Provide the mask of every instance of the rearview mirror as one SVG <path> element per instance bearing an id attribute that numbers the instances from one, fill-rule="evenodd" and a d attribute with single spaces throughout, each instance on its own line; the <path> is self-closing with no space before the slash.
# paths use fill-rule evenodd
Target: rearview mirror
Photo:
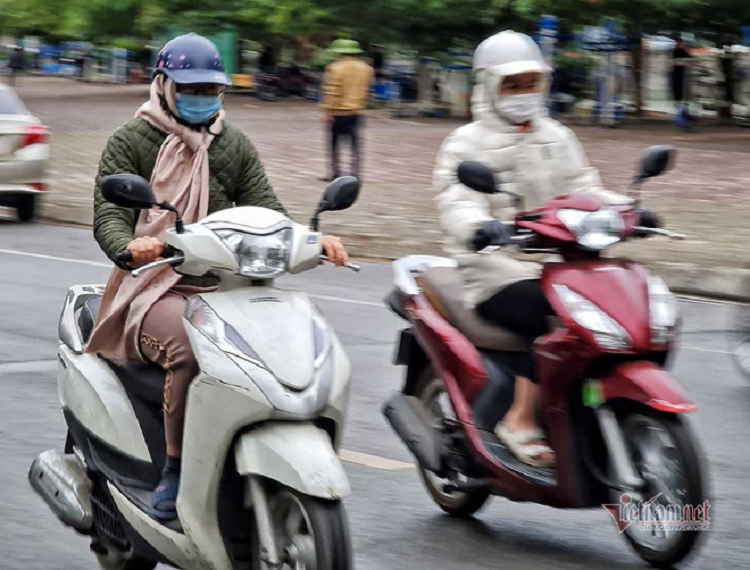
<path id="1" fill-rule="evenodd" d="M 676 154 L 675 148 L 667 145 L 662 145 L 658 146 L 653 146 L 647 149 L 642 156 L 640 167 L 639 179 L 645 179 L 655 177 L 660 175 L 668 171 L 672 168 Z"/>
<path id="2" fill-rule="evenodd" d="M 457 172 L 459 181 L 464 185 L 476 191 L 487 194 L 493 194 L 499 192 L 492 170 L 483 163 L 472 161 L 464 161 L 459 164 Z"/>
<path id="3" fill-rule="evenodd" d="M 324 195 L 318 207 L 318 213 L 330 211 L 338 211 L 350 208 L 357 200 L 360 188 L 360 181 L 356 177 L 348 176 L 344 176 L 333 181 L 326 190 Z"/>
<path id="4" fill-rule="evenodd" d="M 156 199 L 150 186 L 149 182 L 140 176 L 131 174 L 116 174 L 105 177 L 101 182 L 101 186 L 103 197 L 108 201 L 119 206 L 132 209 L 149 209 L 156 205 Z"/>
<path id="5" fill-rule="evenodd" d="M 318 231 L 319 227 L 319 215 L 324 212 L 345 210 L 351 207 L 356 201 L 358 197 L 360 188 L 360 182 L 358 178 L 350 176 L 344 176 L 336 179 L 328 186 L 310 222 L 310 226 L 313 231 Z"/>

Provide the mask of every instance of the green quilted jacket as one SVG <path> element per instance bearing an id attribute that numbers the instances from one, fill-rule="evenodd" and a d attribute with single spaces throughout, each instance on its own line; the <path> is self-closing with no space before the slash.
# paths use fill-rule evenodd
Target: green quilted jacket
<path id="1" fill-rule="evenodd" d="M 150 181 L 159 150 L 167 135 L 140 118 L 135 118 L 118 129 L 110 138 L 100 160 L 95 189 L 94 218 L 94 235 L 101 248 L 113 262 L 118 252 L 124 251 L 133 238 L 138 211 L 119 207 L 103 199 L 100 185 L 101 179 L 111 174 L 124 173 L 137 174 Z M 235 206 L 260 206 L 287 214 L 271 187 L 257 153 L 249 139 L 235 125 L 225 122 L 223 134 L 214 139 L 209 149 L 210 188 L 208 214 Z"/>

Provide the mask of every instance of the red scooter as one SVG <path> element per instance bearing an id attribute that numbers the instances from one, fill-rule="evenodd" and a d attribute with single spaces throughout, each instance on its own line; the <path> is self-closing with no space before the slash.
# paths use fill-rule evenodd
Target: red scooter
<path id="1" fill-rule="evenodd" d="M 384 405 L 384 415 L 416 458 L 426 489 L 443 510 L 456 517 L 472 516 L 494 494 L 516 501 L 527 501 L 563 508 L 606 508 L 641 558 L 657 567 L 669 567 L 689 555 L 709 518 L 700 453 L 684 415 L 697 409 L 665 369 L 679 323 L 676 302 L 663 281 L 632 261 L 603 257 L 603 251 L 621 241 L 653 234 L 681 238 L 665 229 L 640 226 L 641 211 L 633 207 L 610 209 L 596 195 L 583 193 L 558 197 L 540 209 L 517 214 L 512 242 L 527 253 L 553 253 L 560 256 L 545 265 L 540 283 L 555 312 L 550 331 L 529 347 L 527 340 L 486 322 L 464 306 L 461 277 L 453 260 L 429 256 L 410 256 L 394 262 L 395 290 L 387 300 L 390 307 L 411 324 L 401 332 L 395 362 L 407 367 L 404 388 Z M 541 390 L 539 416 L 558 461 L 555 469 L 535 468 L 519 461 L 492 432 L 512 403 L 519 352 L 532 350 Z M 457 176 L 463 184 L 483 194 L 498 192 L 491 170 L 479 163 L 461 163 Z M 674 149 L 654 146 L 644 154 L 635 186 L 668 170 L 673 161 Z"/>

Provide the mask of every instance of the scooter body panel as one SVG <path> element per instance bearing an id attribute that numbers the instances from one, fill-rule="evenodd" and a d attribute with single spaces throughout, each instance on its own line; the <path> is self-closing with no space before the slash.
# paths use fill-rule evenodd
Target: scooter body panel
<path id="1" fill-rule="evenodd" d="M 631 348 L 626 352 L 641 353 L 650 351 L 651 340 L 649 319 L 650 315 L 648 284 L 648 275 L 643 267 L 630 261 L 615 259 L 598 259 L 582 261 L 567 261 L 563 263 L 545 265 L 542 278 L 542 288 L 557 314 L 568 328 L 584 339 L 586 346 L 596 349 L 598 344 L 590 331 L 576 323 L 556 292 L 554 287 L 562 285 L 585 298 L 617 322 L 628 334 L 631 340 Z"/>
<path id="2" fill-rule="evenodd" d="M 340 499 L 350 495 L 351 489 L 346 474 L 337 456 L 329 436 L 326 432 L 310 423 L 286 422 L 270 422 L 242 435 L 235 446 L 235 454 L 237 470 L 242 475 L 256 475 L 276 481 L 307 495 L 330 500 Z"/>
<path id="3" fill-rule="evenodd" d="M 681 413 L 690 413 L 697 409 L 695 405 L 685 394 L 673 376 L 652 362 L 644 361 L 636 361 L 621 364 L 605 377 L 600 378 L 602 395 L 605 402 L 610 402 L 624 399 L 639 402 L 662 412 Z"/>
<path id="4" fill-rule="evenodd" d="M 119 452 L 142 461 L 151 462 L 151 458 L 137 418 L 127 394 L 118 378 L 107 364 L 95 355 L 75 352 L 62 342 L 58 348 L 58 387 L 60 400 L 63 408 L 69 410 L 87 430 Z"/>
<path id="5" fill-rule="evenodd" d="M 225 568 L 229 561 L 222 538 L 217 517 L 218 486 L 228 453 L 238 433 L 248 430 L 239 441 L 246 441 L 263 427 L 251 428 L 272 419 L 288 421 L 292 425 L 321 417 L 330 419 L 335 426 L 333 441 L 339 444 L 347 409 L 350 372 L 349 363 L 332 330 L 326 330 L 330 345 L 328 354 L 309 381 L 296 383 L 307 387 L 295 390 L 277 380 L 274 369 L 266 363 L 272 360 L 293 360 L 299 352 L 313 369 L 314 336 L 313 327 L 313 307 L 306 295 L 267 287 L 209 293 L 200 296 L 222 319 L 236 329 L 257 354 L 259 360 L 241 358 L 222 350 L 207 336 L 188 321 L 184 322 L 202 373 L 191 383 L 186 410 L 181 483 L 177 509 L 185 533 L 189 536 L 201 558 L 215 568 Z M 285 307 L 289 302 L 303 317 L 291 322 L 303 330 L 284 341 L 280 332 L 290 326 L 290 317 Z M 338 481 L 333 488 L 342 493 L 347 489 L 332 475 L 331 480 Z M 268 445 L 266 451 L 275 449 L 280 456 L 291 452 Z M 325 456 L 335 463 L 339 460 L 329 453 Z M 260 338 L 265 329 L 268 337 Z M 275 469 L 269 466 L 267 476 Z M 284 370 L 296 370 L 288 365 Z M 268 343 L 273 338 L 278 344 Z"/>
<path id="6" fill-rule="evenodd" d="M 113 484 L 109 483 L 108 487 L 117 508 L 129 525 L 147 542 L 167 559 L 185 569 L 208 569 L 212 567 L 202 565 L 190 539 L 184 534 L 171 530 L 152 518 L 127 499 Z M 223 568 L 231 570 L 231 565 Z"/>

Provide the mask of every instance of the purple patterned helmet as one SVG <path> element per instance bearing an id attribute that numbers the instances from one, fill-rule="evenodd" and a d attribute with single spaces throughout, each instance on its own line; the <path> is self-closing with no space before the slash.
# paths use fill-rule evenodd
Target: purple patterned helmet
<path id="1" fill-rule="evenodd" d="M 178 84 L 209 84 L 232 85 L 225 72 L 225 68 L 218 50 L 214 43 L 204 37 L 194 33 L 190 33 L 175 38 L 167 43 L 159 53 L 154 72 L 154 77 L 161 72 Z"/>

